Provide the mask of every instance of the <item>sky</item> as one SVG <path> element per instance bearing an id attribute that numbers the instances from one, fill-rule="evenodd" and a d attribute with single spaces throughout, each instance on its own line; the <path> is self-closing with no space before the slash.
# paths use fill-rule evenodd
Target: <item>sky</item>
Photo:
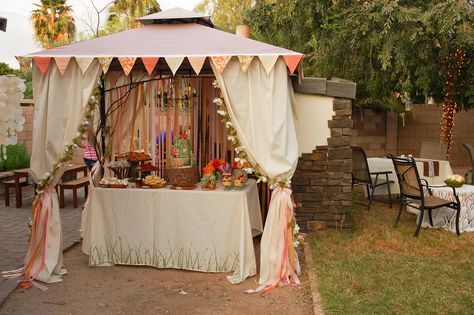
<path id="1" fill-rule="evenodd" d="M 0 16 L 8 19 L 6 32 L 0 31 L 0 62 L 4 62 L 8 64 L 13 68 L 19 68 L 19 64 L 15 58 L 16 55 L 23 55 L 43 49 L 35 42 L 33 35 L 33 29 L 30 20 L 31 11 L 35 9 L 34 3 L 40 3 L 40 0 L 0 0 Z M 91 5 L 91 0 L 68 0 L 67 3 L 72 6 L 76 21 L 77 32 L 87 31 L 87 25 L 80 20 L 90 21 L 88 12 L 96 14 Z M 158 0 L 162 10 L 169 9 L 175 7 L 180 7 L 191 11 L 201 0 L 180 0 L 176 1 L 170 0 Z M 92 0 L 98 9 L 102 8 L 112 0 Z M 106 18 L 105 14 L 101 19 L 103 22 Z"/>

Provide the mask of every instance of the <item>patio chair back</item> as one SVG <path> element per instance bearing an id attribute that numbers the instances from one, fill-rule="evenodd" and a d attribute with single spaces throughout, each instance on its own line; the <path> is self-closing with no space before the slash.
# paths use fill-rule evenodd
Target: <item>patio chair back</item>
<path id="1" fill-rule="evenodd" d="M 400 158 L 389 156 L 392 159 L 394 167 L 398 180 L 400 188 L 400 194 L 404 195 L 407 197 L 420 200 L 423 199 L 423 191 L 420 180 L 420 177 L 417 169 L 415 160 L 410 158 Z"/>
<path id="2" fill-rule="evenodd" d="M 366 183 L 371 185 L 371 178 L 367 160 L 366 155 L 363 149 L 359 147 L 352 147 L 352 164 L 353 162 L 352 171 L 352 179 L 353 183 L 357 182 L 358 183 Z"/>
<path id="3" fill-rule="evenodd" d="M 474 173 L 472 173 L 474 169 L 474 147 L 470 144 L 466 143 L 462 145 L 467 149 L 469 156 L 469 160 L 471 164 L 471 170 L 469 171 L 471 174 L 471 185 L 474 185 Z"/>
<path id="4" fill-rule="evenodd" d="M 439 160 L 446 160 L 447 154 L 447 146 L 445 142 L 441 143 L 438 141 L 424 141 L 421 146 L 420 157 L 421 158 Z"/>

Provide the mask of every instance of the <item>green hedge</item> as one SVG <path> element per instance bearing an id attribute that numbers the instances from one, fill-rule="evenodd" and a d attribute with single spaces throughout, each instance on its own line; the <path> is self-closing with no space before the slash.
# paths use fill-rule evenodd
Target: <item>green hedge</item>
<path id="1" fill-rule="evenodd" d="M 4 171 L 24 168 L 28 168 L 30 164 L 30 157 L 24 145 L 20 144 L 14 145 L 7 145 L 7 157 L 6 161 L 3 157 L 3 146 L 0 146 L 0 171 Z"/>

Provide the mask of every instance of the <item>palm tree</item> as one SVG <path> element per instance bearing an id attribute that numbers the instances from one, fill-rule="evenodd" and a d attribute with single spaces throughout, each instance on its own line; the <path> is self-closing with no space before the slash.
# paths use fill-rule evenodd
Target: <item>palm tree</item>
<path id="1" fill-rule="evenodd" d="M 34 30 L 35 39 L 41 44 L 43 48 L 50 48 L 68 44 L 74 41 L 76 29 L 72 12 L 72 7 L 66 4 L 66 0 L 41 0 L 41 4 L 34 4 L 38 7 L 32 13 L 31 18 Z"/>
<path id="2" fill-rule="evenodd" d="M 107 25 L 108 32 L 110 33 L 115 32 L 126 29 L 130 29 L 135 28 L 140 26 L 140 23 L 136 22 L 135 23 L 135 19 L 143 16 L 161 11 L 159 4 L 156 0 L 115 0 L 109 11 L 110 15 Z"/>

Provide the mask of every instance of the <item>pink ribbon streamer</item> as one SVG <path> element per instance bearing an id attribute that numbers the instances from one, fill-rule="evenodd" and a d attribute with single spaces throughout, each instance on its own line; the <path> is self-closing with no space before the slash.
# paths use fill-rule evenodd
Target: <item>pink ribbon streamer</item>
<path id="1" fill-rule="evenodd" d="M 294 251 L 292 237 L 292 229 L 290 225 L 293 219 L 294 214 L 293 209 L 293 202 L 291 198 L 292 191 L 290 189 L 280 187 L 282 194 L 278 211 L 278 242 L 282 245 L 278 247 L 282 249 L 278 276 L 268 280 L 263 283 L 256 289 L 247 290 L 246 293 L 255 293 L 260 292 L 265 293 L 278 286 L 279 287 L 292 284 L 299 285 L 300 281 L 295 271 L 292 266 L 290 251 Z M 299 263 L 295 252 L 293 252 L 295 269 L 299 271 Z M 275 189 L 275 186 L 270 188 Z"/>

